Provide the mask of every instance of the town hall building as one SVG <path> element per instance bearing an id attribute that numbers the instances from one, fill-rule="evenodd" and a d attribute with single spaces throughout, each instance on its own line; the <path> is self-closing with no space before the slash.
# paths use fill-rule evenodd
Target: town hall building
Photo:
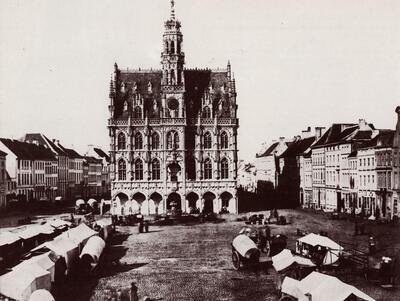
<path id="1" fill-rule="evenodd" d="M 160 70 L 139 70 L 121 69 L 115 64 L 113 77 L 110 84 L 110 98 L 108 127 L 110 140 L 112 187 L 112 212 L 119 214 L 141 213 L 146 214 L 164 214 L 175 211 L 188 213 L 197 210 L 204 212 L 216 212 L 227 211 L 237 214 L 238 206 L 236 191 L 237 183 L 237 132 L 238 126 L 235 81 L 232 75 L 230 63 L 223 69 L 214 70 L 206 69 L 185 69 L 185 55 L 182 49 L 183 36 L 181 30 L 181 23 L 175 18 L 174 1 L 171 1 L 171 17 L 165 23 Z"/>

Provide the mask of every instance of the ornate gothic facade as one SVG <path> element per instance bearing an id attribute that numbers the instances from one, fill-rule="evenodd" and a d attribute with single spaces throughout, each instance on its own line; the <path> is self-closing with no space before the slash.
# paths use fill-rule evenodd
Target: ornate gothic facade
<path id="1" fill-rule="evenodd" d="M 209 212 L 218 212 L 225 208 L 232 213 L 237 213 L 236 185 L 237 181 L 237 130 L 238 126 L 235 81 L 232 76 L 229 61 L 226 69 L 221 70 L 199 69 L 184 69 L 185 57 L 182 47 L 183 36 L 181 32 L 181 23 L 175 18 L 173 1 L 172 0 L 171 17 L 165 24 L 165 31 L 163 35 L 163 50 L 161 54 L 162 70 L 122 70 L 115 64 L 114 73 L 110 85 L 110 117 L 108 123 L 111 151 L 111 162 L 113 211 L 117 214 L 126 214 L 138 212 L 145 214 L 163 214 L 173 210 L 188 212 L 195 208 Z"/>

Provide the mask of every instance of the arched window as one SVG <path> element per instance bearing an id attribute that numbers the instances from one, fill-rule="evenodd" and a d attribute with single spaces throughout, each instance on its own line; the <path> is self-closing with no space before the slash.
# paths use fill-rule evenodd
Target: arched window
<path id="1" fill-rule="evenodd" d="M 228 148 L 229 144 L 228 139 L 228 135 L 224 130 L 221 134 L 221 149 L 225 149 Z"/>
<path id="2" fill-rule="evenodd" d="M 141 159 L 137 159 L 135 162 L 135 180 L 143 180 L 143 164 Z"/>
<path id="3" fill-rule="evenodd" d="M 121 150 L 126 148 L 126 137 L 124 133 L 122 132 L 121 131 L 118 135 L 117 142 L 118 146 L 118 150 Z"/>
<path id="4" fill-rule="evenodd" d="M 160 178 L 160 161 L 158 159 L 154 159 L 152 162 L 152 179 L 155 180 L 159 180 Z"/>
<path id="5" fill-rule="evenodd" d="M 143 147 L 143 141 L 141 133 L 137 132 L 135 135 L 135 139 L 134 137 L 135 143 L 135 149 L 142 149 Z"/>
<path id="6" fill-rule="evenodd" d="M 167 135 L 167 149 L 178 149 L 179 147 L 179 136 L 177 132 L 175 131 L 170 131 Z"/>
<path id="7" fill-rule="evenodd" d="M 207 106 L 203 108 L 203 117 L 206 118 L 211 118 L 211 111 L 209 107 Z"/>
<path id="8" fill-rule="evenodd" d="M 211 134 L 210 132 L 206 132 L 204 135 L 204 149 L 210 149 L 212 146 L 212 141 Z"/>
<path id="9" fill-rule="evenodd" d="M 134 110 L 134 118 L 139 119 L 143 118 L 142 117 L 142 109 L 138 106 L 136 106 Z"/>
<path id="10" fill-rule="evenodd" d="M 168 41 L 165 41 L 164 48 L 166 53 L 167 51 L 168 53 Z"/>
<path id="11" fill-rule="evenodd" d="M 225 158 L 224 157 L 221 161 L 221 178 L 224 179 L 228 179 L 229 175 L 229 164 L 227 159 Z"/>
<path id="12" fill-rule="evenodd" d="M 158 133 L 154 132 L 151 137 L 152 141 L 151 147 L 154 151 L 155 150 L 160 148 L 160 137 Z"/>
<path id="13" fill-rule="evenodd" d="M 207 158 L 204 162 L 204 179 L 212 179 L 212 165 L 211 160 Z"/>
<path id="14" fill-rule="evenodd" d="M 170 47 L 170 51 L 173 55 L 175 52 L 175 45 L 174 41 L 171 41 Z"/>
<path id="15" fill-rule="evenodd" d="M 126 164 L 124 160 L 122 159 L 121 158 L 118 162 L 118 180 L 122 181 L 126 180 Z"/>
<path id="16" fill-rule="evenodd" d="M 179 41 L 177 41 L 177 53 L 180 54 L 181 50 L 181 42 Z"/>
<path id="17" fill-rule="evenodd" d="M 175 72 L 172 68 L 172 70 L 170 70 L 170 79 L 172 84 L 175 84 Z"/>

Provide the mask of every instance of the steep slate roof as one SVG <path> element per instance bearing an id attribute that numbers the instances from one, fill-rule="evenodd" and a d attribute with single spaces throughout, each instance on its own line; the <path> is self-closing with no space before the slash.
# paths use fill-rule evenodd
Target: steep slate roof
<path id="1" fill-rule="evenodd" d="M 72 159 L 78 159 L 83 157 L 75 151 L 76 150 L 66 148 L 64 147 L 60 144 L 58 144 L 58 145 L 67 156 Z"/>
<path id="2" fill-rule="evenodd" d="M 259 157 L 265 157 L 271 155 L 274 149 L 277 147 L 278 143 L 279 142 L 276 142 L 274 143 L 269 147 L 267 149 L 263 154 L 256 156 Z"/>
<path id="3" fill-rule="evenodd" d="M 367 141 L 360 145 L 359 149 L 372 148 L 379 148 L 392 147 L 393 145 L 394 136 L 395 132 L 394 130 L 379 130 L 379 134 L 374 137 L 374 138 Z"/>
<path id="4" fill-rule="evenodd" d="M 308 150 L 315 141 L 316 137 L 307 137 L 309 138 L 299 139 L 297 140 L 292 142 L 289 146 L 280 156 L 280 158 L 291 157 L 297 156 L 302 154 Z"/>
<path id="5" fill-rule="evenodd" d="M 105 153 L 102 149 L 98 148 L 93 148 L 93 149 L 100 157 L 105 158 L 108 163 L 110 162 L 110 156 Z"/>
<path id="6" fill-rule="evenodd" d="M 32 143 L 35 139 L 40 145 L 44 146 L 48 145 L 53 153 L 63 156 L 67 156 L 67 154 L 51 140 L 44 135 L 45 134 L 37 133 L 26 133 L 22 138 L 23 141 Z"/>
<path id="7" fill-rule="evenodd" d="M 15 140 L 7 139 L 0 138 L 0 141 L 12 152 L 20 159 L 29 160 L 56 160 L 54 154 L 47 148 L 43 146 L 19 141 Z"/>
<path id="8" fill-rule="evenodd" d="M 315 148 L 323 146 L 329 144 L 334 144 L 344 140 L 348 136 L 358 128 L 358 124 L 332 124 L 332 125 L 311 148 Z M 343 130 L 342 129 L 343 127 L 347 127 Z"/>
<path id="9" fill-rule="evenodd" d="M 91 156 L 82 156 L 84 157 L 81 157 L 85 159 L 87 163 L 101 164 L 102 162 L 102 160 Z"/>
<path id="10" fill-rule="evenodd" d="M 156 100 L 158 108 L 161 108 L 161 99 L 162 93 L 161 88 L 162 74 L 162 70 L 118 70 L 117 76 L 118 80 L 115 89 L 115 99 L 114 104 L 115 108 L 114 115 L 116 118 L 125 117 L 128 113 L 123 112 L 124 101 L 127 101 L 129 107 L 128 111 L 132 111 L 134 93 L 132 89 L 135 82 L 137 88 L 136 93 L 142 97 L 144 102 L 144 109 L 149 117 L 158 117 L 158 113 L 153 111 L 153 102 Z M 211 86 L 214 94 L 212 104 L 214 112 L 216 112 L 220 101 L 222 99 L 223 111 L 218 113 L 223 117 L 230 117 L 229 112 L 233 110 L 229 100 L 228 94 L 222 92 L 221 87 L 223 87 L 227 93 L 230 83 L 228 76 L 227 70 L 219 70 L 213 71 L 209 69 L 185 69 L 184 72 L 186 115 L 187 118 L 195 118 L 201 109 L 201 99 L 209 88 Z M 149 94 L 148 87 L 150 81 L 152 88 L 152 93 Z M 125 92 L 121 92 L 121 87 L 123 83 L 125 86 Z"/>

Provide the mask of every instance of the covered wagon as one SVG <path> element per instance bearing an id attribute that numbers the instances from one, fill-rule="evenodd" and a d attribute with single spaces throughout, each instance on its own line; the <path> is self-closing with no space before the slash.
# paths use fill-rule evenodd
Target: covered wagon
<path id="1" fill-rule="evenodd" d="M 240 234 L 234 238 L 232 242 L 232 262 L 235 270 L 239 270 L 243 265 L 255 264 L 259 263 L 260 251 L 254 241 L 245 234 Z"/>
<path id="2" fill-rule="evenodd" d="M 103 239 L 97 236 L 92 236 L 88 241 L 82 251 L 79 257 L 80 257 L 82 271 L 87 274 L 94 270 L 97 266 L 99 264 L 100 258 L 102 254 L 105 247 L 105 243 Z"/>

